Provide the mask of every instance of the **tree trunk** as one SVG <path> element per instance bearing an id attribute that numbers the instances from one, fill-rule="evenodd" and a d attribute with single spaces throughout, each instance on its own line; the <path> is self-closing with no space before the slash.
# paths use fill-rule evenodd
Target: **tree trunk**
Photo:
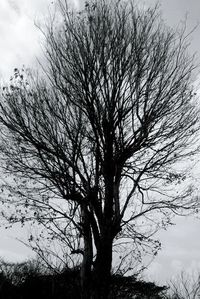
<path id="1" fill-rule="evenodd" d="M 101 245 L 98 251 L 97 252 L 97 256 L 94 267 L 92 278 L 93 278 L 92 283 L 92 290 L 90 299 L 107 299 L 109 295 L 111 276 L 112 256 L 112 240 L 110 239 L 102 239 Z"/>
<path id="2" fill-rule="evenodd" d="M 91 275 L 93 259 L 93 252 L 92 235 L 89 220 L 87 209 L 87 207 L 83 205 L 82 208 L 83 231 L 84 235 L 83 234 L 84 240 L 84 249 L 82 265 L 80 273 L 81 287 L 81 299 L 90 299 L 91 289 Z"/>
<path id="3" fill-rule="evenodd" d="M 80 274 L 81 282 L 81 299 L 90 299 L 91 289 L 91 264 L 92 266 L 91 257 L 87 254 L 89 253 L 84 253 L 84 255 L 81 270 Z"/>

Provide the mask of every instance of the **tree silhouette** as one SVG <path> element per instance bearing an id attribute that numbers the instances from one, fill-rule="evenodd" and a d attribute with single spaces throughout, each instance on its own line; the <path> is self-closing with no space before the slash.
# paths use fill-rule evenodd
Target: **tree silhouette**
<path id="1" fill-rule="evenodd" d="M 153 233 L 170 222 L 171 213 L 181 213 L 197 206 L 197 199 L 192 194 L 192 187 L 179 187 L 179 192 L 174 192 L 176 183 L 182 186 L 181 182 L 185 179 L 185 174 L 176 163 L 186 159 L 195 152 L 194 139 L 199 128 L 197 108 L 194 104 L 194 93 L 192 87 L 193 58 L 188 55 L 188 42 L 184 30 L 176 32 L 166 27 L 160 18 L 157 8 L 141 10 L 131 2 L 114 1 L 108 2 L 102 0 L 86 3 L 84 10 L 80 12 L 71 11 L 65 2 L 60 1 L 59 22 L 52 18 L 45 32 L 46 43 L 45 52 L 47 63 L 45 74 L 42 79 L 28 73 L 15 69 L 11 85 L 4 89 L 0 109 L 2 163 L 10 178 L 1 188 L 5 190 L 3 199 L 16 204 L 12 215 L 10 211 L 9 222 L 15 222 L 19 220 L 18 212 L 24 215 L 20 218 L 22 224 L 27 220 L 38 222 L 49 230 L 49 238 L 62 240 L 70 260 L 81 259 L 82 298 L 108 298 L 113 253 L 118 254 L 119 265 L 131 253 L 136 256 L 141 249 L 148 250 L 160 245 L 152 240 Z"/>

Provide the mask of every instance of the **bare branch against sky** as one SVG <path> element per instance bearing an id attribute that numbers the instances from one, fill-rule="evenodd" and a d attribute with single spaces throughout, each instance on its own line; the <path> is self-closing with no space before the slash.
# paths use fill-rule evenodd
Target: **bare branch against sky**
<path id="1" fill-rule="evenodd" d="M 31 66 L 35 65 L 35 56 L 40 56 L 41 52 L 40 44 L 41 36 L 34 24 L 35 21 L 41 20 L 42 16 L 47 15 L 49 9 L 54 5 L 54 1 L 38 0 L 30 1 L 32 0 L 20 0 L 16 1 L 12 0 L 1 0 L 0 7 L 0 34 L 1 38 L 0 55 L 1 59 L 0 70 L 0 74 L 3 80 L 8 79 L 13 72 L 14 67 L 20 67 L 24 64 L 27 66 Z M 193 1 L 173 0 L 175 1 L 167 0 L 160 1 L 160 2 L 164 17 L 169 24 L 176 26 L 182 18 L 183 21 L 186 12 L 188 12 L 188 27 L 191 28 L 197 24 L 199 20 L 200 2 L 197 0 Z M 198 36 L 199 34 L 199 28 L 193 34 L 193 38 L 192 45 L 193 49 L 198 51 L 200 44 Z M 183 226 L 185 231 L 189 233 L 190 242 L 191 244 L 195 241 L 191 238 L 192 232 L 187 226 Z M 150 5 L 156 1 L 146 0 L 146 4 Z M 74 1 L 74 5 L 78 7 L 78 0 Z M 199 257 L 196 253 L 194 258 L 198 260 Z M 198 224 L 196 222 L 194 229 L 195 232 Z M 195 246 L 200 246 L 200 244 L 195 243 Z M 178 255 L 173 259 L 179 259 Z M 188 248 L 188 253 L 191 252 Z M 168 262 L 165 264 L 169 264 L 169 260 Z"/>

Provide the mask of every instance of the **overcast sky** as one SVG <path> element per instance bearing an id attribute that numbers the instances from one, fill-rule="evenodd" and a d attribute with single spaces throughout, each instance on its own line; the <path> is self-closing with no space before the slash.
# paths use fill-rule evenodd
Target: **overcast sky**
<path id="1" fill-rule="evenodd" d="M 48 10 L 54 5 L 54 1 L 48 0 L 0 0 L 0 76 L 1 82 L 6 81 L 12 75 L 14 67 L 31 66 L 36 66 L 36 57 L 40 57 L 41 53 L 41 49 L 40 44 L 41 40 L 41 36 L 34 24 L 44 20 L 48 14 Z M 163 245 L 163 249 L 150 267 L 147 274 L 151 278 L 160 281 L 165 281 L 183 268 L 188 269 L 200 267 L 200 240 L 199 236 L 200 226 L 200 220 L 192 218 L 182 218 L 176 220 L 177 225 L 170 228 L 168 231 L 162 232 L 159 235 Z M 187 13 L 188 32 L 200 22 L 200 0 L 162 0 L 160 3 L 164 19 L 170 26 L 175 27 L 183 20 Z M 15 229 L 10 231 L 1 229 L 0 248 L 0 255 L 13 260 L 21 260 L 32 253 L 15 239 L 18 230 Z M 193 52 L 195 50 L 200 58 L 200 25 L 192 35 L 191 47 Z M 153 5 L 154 0 L 145 0 L 145 5 Z M 78 0 L 74 1 L 74 5 L 78 6 Z M 22 232 L 19 232 L 19 238 Z"/>
<path id="2" fill-rule="evenodd" d="M 157 280 L 163 282 L 170 280 L 172 276 L 176 276 L 176 273 L 180 273 L 180 271 L 184 270 L 193 272 L 200 268 L 200 219 L 190 217 L 184 218 L 180 217 L 175 219 L 176 225 L 171 227 L 167 230 L 159 233 L 160 239 L 162 243 L 162 249 L 158 256 L 150 266 L 148 271 L 149 277 Z M 174 28 L 187 18 L 187 31 L 190 32 L 193 28 L 197 26 L 195 30 L 191 35 L 191 53 L 197 52 L 197 61 L 199 64 L 200 54 L 200 0 L 162 0 L 159 2 L 161 9 L 163 18 L 170 26 Z M 148 5 L 151 5 L 157 1 L 152 0 L 143 1 Z M 198 176 L 198 169 L 194 169 L 194 173 Z"/>

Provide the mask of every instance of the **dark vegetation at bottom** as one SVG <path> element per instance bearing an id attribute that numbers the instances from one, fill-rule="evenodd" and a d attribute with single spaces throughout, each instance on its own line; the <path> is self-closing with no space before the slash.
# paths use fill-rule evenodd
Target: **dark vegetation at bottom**
<path id="1" fill-rule="evenodd" d="M 62 270 L 60 273 L 42 273 L 41 268 L 39 271 L 30 264 L 24 263 L 18 264 L 4 263 L 0 265 L 0 298 L 3 299 L 57 299 L 80 299 L 81 295 L 79 268 Z M 154 284 L 154 283 L 138 280 L 136 276 L 129 276 L 127 277 L 119 275 L 113 275 L 112 280 L 110 296 L 109 299 L 127 299 L 131 298 L 138 299 L 159 299 L 164 298 L 163 295 L 165 293 L 166 287 L 161 287 Z"/>

